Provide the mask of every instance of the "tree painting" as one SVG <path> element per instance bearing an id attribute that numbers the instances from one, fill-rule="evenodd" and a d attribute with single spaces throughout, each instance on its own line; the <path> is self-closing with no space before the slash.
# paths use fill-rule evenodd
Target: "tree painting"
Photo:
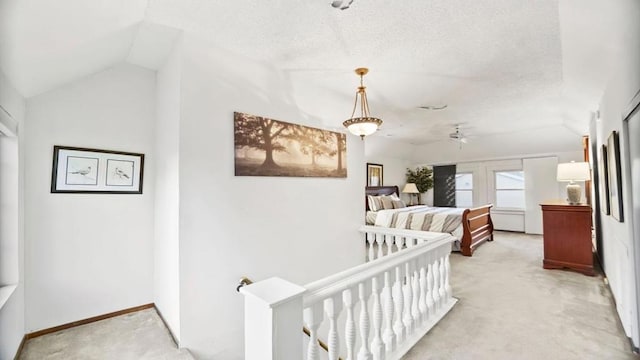
<path id="1" fill-rule="evenodd" d="M 332 133 L 334 134 L 336 140 L 337 146 L 337 171 L 342 171 L 343 169 L 343 156 L 346 152 L 346 135 L 341 133 L 336 132 Z"/>
<path id="2" fill-rule="evenodd" d="M 274 168 L 278 166 L 273 159 L 273 155 L 274 151 L 286 151 L 286 147 L 281 144 L 281 138 L 285 136 L 291 127 L 292 124 L 285 123 L 262 117 L 246 114 L 234 112 L 235 128 L 235 146 L 245 146 L 265 151 L 265 158 L 261 166 L 267 168 Z"/>
<path id="3" fill-rule="evenodd" d="M 318 129 L 253 115 L 235 112 L 234 117 L 235 151 L 235 176 L 292 176 L 315 177 L 346 177 L 346 170 L 343 165 L 346 157 L 346 138 L 345 134 Z"/>
<path id="4" fill-rule="evenodd" d="M 331 146 L 330 140 L 331 134 L 327 131 L 322 130 L 309 127 L 299 126 L 293 127 L 293 134 L 292 139 L 295 139 L 298 143 L 300 147 L 300 151 L 304 154 L 309 156 L 310 160 L 310 166 L 317 167 L 316 159 L 322 156 L 333 156 L 335 152 Z"/>

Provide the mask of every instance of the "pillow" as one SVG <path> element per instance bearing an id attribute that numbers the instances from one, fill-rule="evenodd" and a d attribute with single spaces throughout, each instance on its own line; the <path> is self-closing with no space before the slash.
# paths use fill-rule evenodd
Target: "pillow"
<path id="1" fill-rule="evenodd" d="M 368 195 L 368 201 L 369 209 L 372 211 L 377 211 L 383 209 L 383 206 L 382 201 L 379 196 L 376 196 Z"/>
<path id="2" fill-rule="evenodd" d="M 380 196 L 381 200 L 383 209 L 394 209 L 393 202 L 394 201 L 392 197 L 390 196 Z"/>
<path id="3" fill-rule="evenodd" d="M 405 208 L 406 206 L 406 204 L 401 200 L 393 200 L 392 203 L 394 209 Z"/>
<path id="4" fill-rule="evenodd" d="M 401 200 L 395 192 L 392 194 L 388 196 L 392 199 L 390 200 L 394 200 L 396 201 Z"/>

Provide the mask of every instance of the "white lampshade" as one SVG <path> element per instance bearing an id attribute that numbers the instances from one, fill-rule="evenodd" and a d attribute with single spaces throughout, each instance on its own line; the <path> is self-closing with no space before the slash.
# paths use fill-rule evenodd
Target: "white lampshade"
<path id="1" fill-rule="evenodd" d="M 557 171 L 557 181 L 584 181 L 590 179 L 590 173 L 589 164 L 586 162 L 571 162 L 569 163 L 562 163 L 558 164 Z"/>
<path id="2" fill-rule="evenodd" d="M 374 121 L 370 121 L 368 122 L 363 120 L 362 122 L 353 122 L 347 125 L 347 129 L 353 134 L 362 137 L 370 135 L 374 133 L 378 130 L 379 123 Z"/>
<path id="3" fill-rule="evenodd" d="M 567 200 L 569 204 L 579 204 L 581 199 L 581 189 L 580 185 L 572 183 L 575 181 L 584 181 L 590 179 L 590 173 L 589 164 L 586 162 L 572 162 L 568 163 L 564 163 L 558 164 L 557 171 L 557 181 L 568 181 L 567 190 Z"/>
<path id="4" fill-rule="evenodd" d="M 414 194 L 420 193 L 415 183 L 407 183 L 404 187 L 402 191 L 403 193 L 407 193 Z"/>

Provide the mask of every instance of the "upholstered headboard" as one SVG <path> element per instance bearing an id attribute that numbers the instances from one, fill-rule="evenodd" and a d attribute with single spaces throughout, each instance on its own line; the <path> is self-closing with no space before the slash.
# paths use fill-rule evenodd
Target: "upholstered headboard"
<path id="1" fill-rule="evenodd" d="M 366 197 L 365 195 L 365 210 L 369 210 L 368 201 L 368 196 L 371 195 L 375 196 L 397 194 L 399 197 L 400 195 L 398 186 L 381 186 L 371 187 L 369 186 L 365 188 Z"/>

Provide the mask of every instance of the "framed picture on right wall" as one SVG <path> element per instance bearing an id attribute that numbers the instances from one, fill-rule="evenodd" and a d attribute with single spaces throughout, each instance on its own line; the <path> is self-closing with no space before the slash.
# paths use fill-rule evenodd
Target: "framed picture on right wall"
<path id="1" fill-rule="evenodd" d="M 607 142 L 607 158 L 608 180 L 610 212 L 611 216 L 620 222 L 624 222 L 624 216 L 622 196 L 622 183 L 621 164 L 620 153 L 619 136 L 617 131 L 612 131 Z"/>
<path id="2" fill-rule="evenodd" d="M 608 158 L 607 145 L 603 144 L 601 146 L 601 150 L 599 166 L 599 183 L 600 189 L 599 189 L 601 209 L 602 213 L 606 215 L 610 214 L 609 186 L 608 179 Z"/>

